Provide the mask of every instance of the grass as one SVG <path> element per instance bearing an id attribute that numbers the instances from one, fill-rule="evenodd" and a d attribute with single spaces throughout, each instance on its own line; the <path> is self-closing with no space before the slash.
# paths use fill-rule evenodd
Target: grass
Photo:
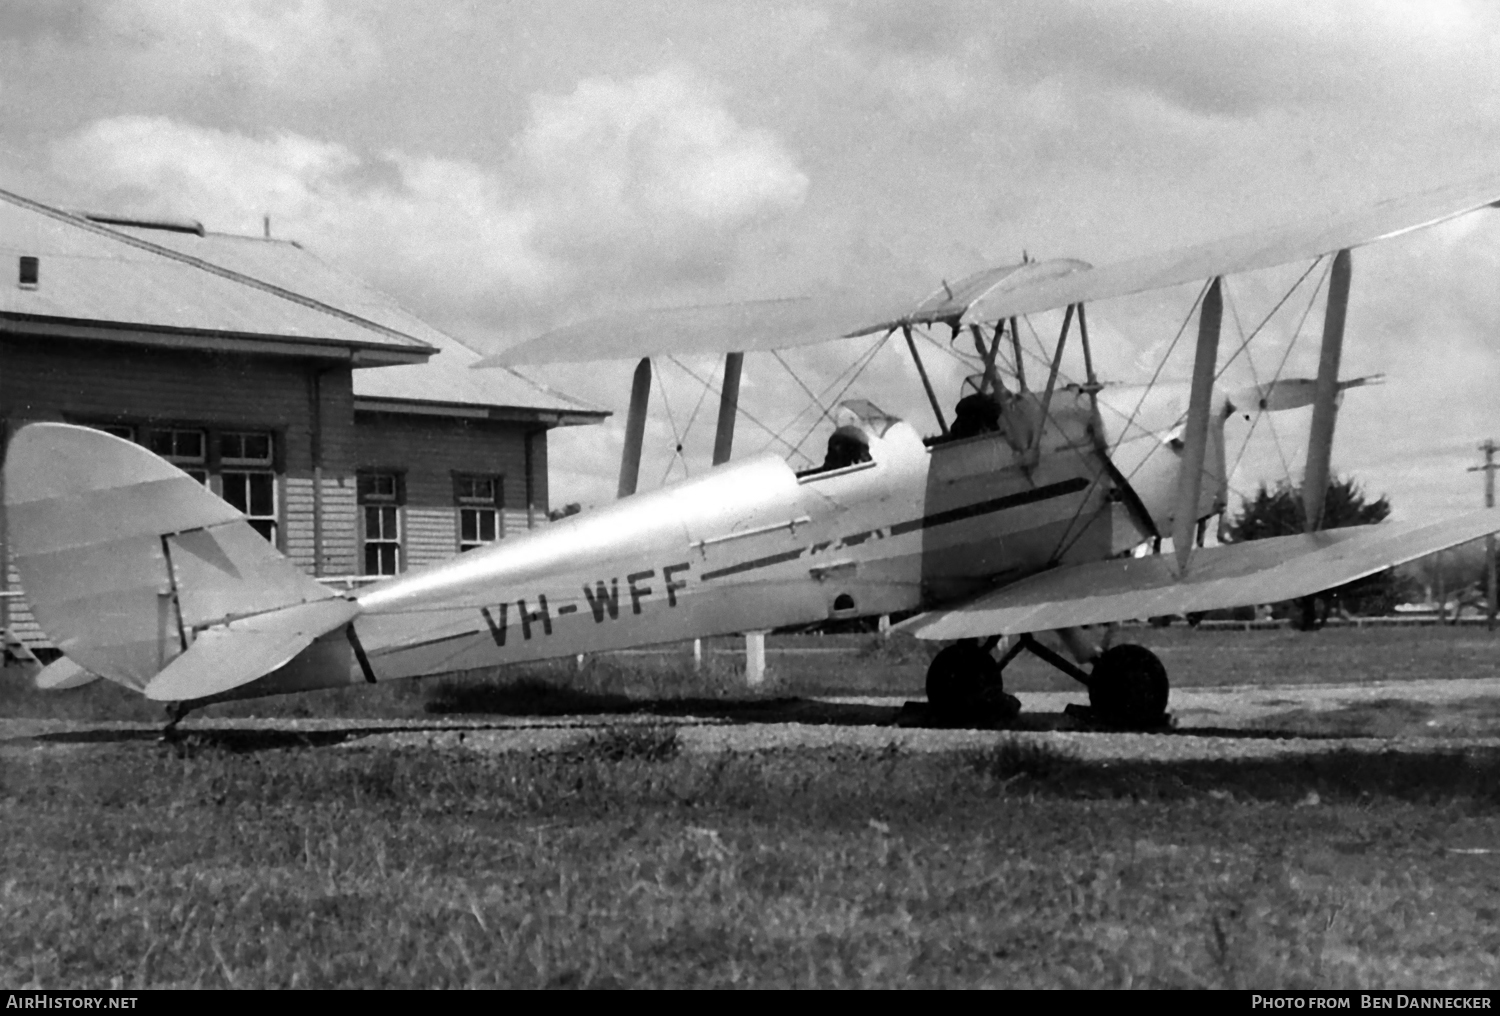
<path id="1" fill-rule="evenodd" d="M 219 704 L 205 708 L 200 715 L 412 719 L 434 714 L 560 715 L 579 712 L 746 710 L 751 712 L 792 697 L 854 695 L 920 696 L 923 692 L 925 668 L 935 646 L 900 635 L 885 639 L 874 636 L 772 636 L 770 672 L 762 689 L 746 689 L 734 639 L 708 640 L 704 667 L 694 670 L 689 647 L 668 647 L 659 653 L 589 657 L 581 670 L 571 658 L 443 677 Z M 1328 629 L 1310 634 L 1288 630 L 1196 631 L 1180 625 L 1165 629 L 1135 626 L 1117 631 L 1115 640 L 1141 643 L 1161 655 L 1175 687 L 1212 687 L 1245 684 L 1349 683 L 1455 677 L 1500 677 L 1500 637 L 1478 628 Z M 0 716 L 159 722 L 162 708 L 106 681 L 65 693 L 36 693 L 23 673 L 12 666 L 0 678 Z M 1077 691 L 1075 682 L 1024 652 L 1005 671 L 1006 688 L 1013 691 Z M 844 652 L 775 653 L 775 648 L 840 649 Z"/>
<path id="2" fill-rule="evenodd" d="M 1088 763 L 1038 737 L 1002 736 L 984 750 L 926 754 L 902 748 L 715 754 L 685 751 L 671 716 L 691 713 L 817 720 L 797 696 L 833 690 L 917 690 L 928 647 L 852 639 L 848 655 L 773 656 L 773 682 L 751 695 L 723 656 L 695 675 L 687 657 L 604 657 L 577 671 L 571 661 L 482 674 L 210 707 L 212 715 L 411 717 L 460 713 L 652 712 L 603 726 L 568 749 L 548 754 L 369 749 L 341 739 L 202 726 L 173 751 L 121 728 L 0 744 L 0 980 L 7 987 L 705 987 L 748 986 L 1392 988 L 1493 987 L 1500 974 L 1500 753 L 1490 749 L 1136 763 Z M 1473 629 L 1199 632 L 1140 628 L 1127 634 L 1161 652 L 1179 685 L 1496 675 L 1492 639 Z M 1288 712 L 1265 721 L 1281 732 L 1405 733 L 1439 722 L 1460 733 L 1490 732 L 1500 715 L 1488 699 L 1449 711 L 1393 699 L 1333 714 Z M 9 675 L 0 682 L 0 716 L 157 720 L 157 707 L 108 684 L 44 696 Z M 1006 674 L 1011 688 L 1070 686 L 1027 663 Z"/>
<path id="3" fill-rule="evenodd" d="M 0 790 L 0 983 L 15 987 L 579 987 L 740 986 L 1255 987 L 1482 987 L 1500 977 L 1500 855 L 1453 852 L 1500 846 L 1500 758 L 1493 753 L 1325 757 L 1267 762 L 1083 766 L 1067 755 L 1019 740 L 965 756 L 853 750 L 729 756 L 680 753 L 671 727 L 617 727 L 568 752 L 537 756 L 329 749 L 235 751 L 200 737 L 181 758 L 142 741 L 7 755 Z"/>

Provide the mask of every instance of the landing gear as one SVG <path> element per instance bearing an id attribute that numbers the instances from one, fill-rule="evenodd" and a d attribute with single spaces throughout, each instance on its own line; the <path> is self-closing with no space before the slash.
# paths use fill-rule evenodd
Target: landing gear
<path id="1" fill-rule="evenodd" d="M 1169 695 L 1169 684 L 1165 669 L 1159 658 L 1149 650 L 1139 645 L 1125 644 L 1108 649 L 1096 659 L 1087 683 L 1091 710 L 1106 722 L 1127 726 L 1152 726 L 1163 722 Z"/>
<path id="2" fill-rule="evenodd" d="M 1078 629 L 1064 629 L 1058 633 L 1069 650 L 1093 668 L 1090 673 L 1028 634 L 1019 635 L 999 661 L 990 655 L 999 637 L 984 641 L 965 639 L 943 648 L 932 660 L 925 679 L 930 710 L 943 720 L 985 723 L 1013 719 L 1020 710 L 1019 700 L 1003 691 L 1002 669 L 1024 649 L 1083 684 L 1089 691 L 1090 707 L 1068 706 L 1068 712 L 1111 727 L 1152 728 L 1166 725 L 1169 684 L 1164 666 L 1155 654 L 1140 645 L 1125 644 L 1102 650 Z"/>
<path id="3" fill-rule="evenodd" d="M 166 708 L 167 722 L 161 733 L 160 740 L 167 743 L 174 743 L 177 739 L 177 727 L 193 708 L 192 703 L 179 701 L 168 704 Z"/>
<path id="4" fill-rule="evenodd" d="M 995 661 L 990 651 L 998 640 L 994 639 L 982 643 L 975 639 L 965 639 L 944 648 L 932 660 L 926 675 L 927 700 L 932 710 L 945 720 L 972 720 L 987 722 L 1012 719 L 1020 710 L 1019 700 L 1003 692 L 1002 667 L 1015 653 L 1008 654 L 1003 661 Z"/>

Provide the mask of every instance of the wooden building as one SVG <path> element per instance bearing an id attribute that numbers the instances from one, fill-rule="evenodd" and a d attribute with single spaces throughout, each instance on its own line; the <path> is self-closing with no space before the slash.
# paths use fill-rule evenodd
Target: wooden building
<path id="1" fill-rule="evenodd" d="M 307 571 L 331 581 L 347 583 L 436 561 L 546 521 L 547 432 L 551 427 L 599 422 L 607 414 L 504 370 L 470 371 L 475 354 L 358 280 L 321 262 L 294 242 L 208 233 L 194 222 L 149 222 L 65 212 L 0 190 L 0 270 L 16 273 L 0 280 L 0 442 L 28 421 L 57 420 L 98 427 L 144 445 L 180 466 L 247 514 L 258 530 Z M 40 641 L 6 553 L 0 623 L 28 641 Z"/>

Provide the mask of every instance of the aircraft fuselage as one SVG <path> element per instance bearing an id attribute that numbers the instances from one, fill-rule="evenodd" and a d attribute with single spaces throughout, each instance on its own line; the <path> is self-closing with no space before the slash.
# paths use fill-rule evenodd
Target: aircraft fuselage
<path id="1" fill-rule="evenodd" d="M 1059 391 L 1034 459 L 1002 432 L 925 445 L 911 426 L 898 421 L 870 437 L 871 460 L 798 475 L 781 459 L 768 454 L 720 466 L 692 479 L 633 496 L 361 591 L 353 639 L 328 635 L 287 666 L 232 694 L 255 695 L 370 680 L 382 681 L 848 617 L 908 611 L 939 604 L 1062 561 L 1095 559 L 1140 541 L 1102 472 L 1095 418 L 1086 396 Z"/>

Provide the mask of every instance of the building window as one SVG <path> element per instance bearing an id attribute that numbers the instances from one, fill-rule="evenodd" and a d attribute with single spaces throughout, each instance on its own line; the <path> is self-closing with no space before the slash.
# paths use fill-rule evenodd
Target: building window
<path id="1" fill-rule="evenodd" d="M 251 526 L 270 542 L 275 543 L 278 522 L 275 473 L 273 468 L 272 435 L 266 432 L 226 432 L 219 433 L 221 497 L 245 515 Z"/>
<path id="2" fill-rule="evenodd" d="M 458 521 L 459 551 L 464 552 L 495 541 L 503 535 L 499 511 L 502 487 L 502 478 L 495 476 L 460 474 L 454 476 Z"/>
<path id="3" fill-rule="evenodd" d="M 187 473 L 200 483 L 208 484 L 208 474 L 205 451 L 207 446 L 205 431 L 199 429 L 176 428 L 153 428 L 147 432 L 144 442 L 150 450 Z"/>
<path id="4" fill-rule="evenodd" d="M 358 495 L 361 507 L 363 554 L 363 573 L 367 575 L 395 575 L 401 571 L 401 505 L 404 493 L 401 474 L 394 472 L 360 472 L 357 479 Z"/>

